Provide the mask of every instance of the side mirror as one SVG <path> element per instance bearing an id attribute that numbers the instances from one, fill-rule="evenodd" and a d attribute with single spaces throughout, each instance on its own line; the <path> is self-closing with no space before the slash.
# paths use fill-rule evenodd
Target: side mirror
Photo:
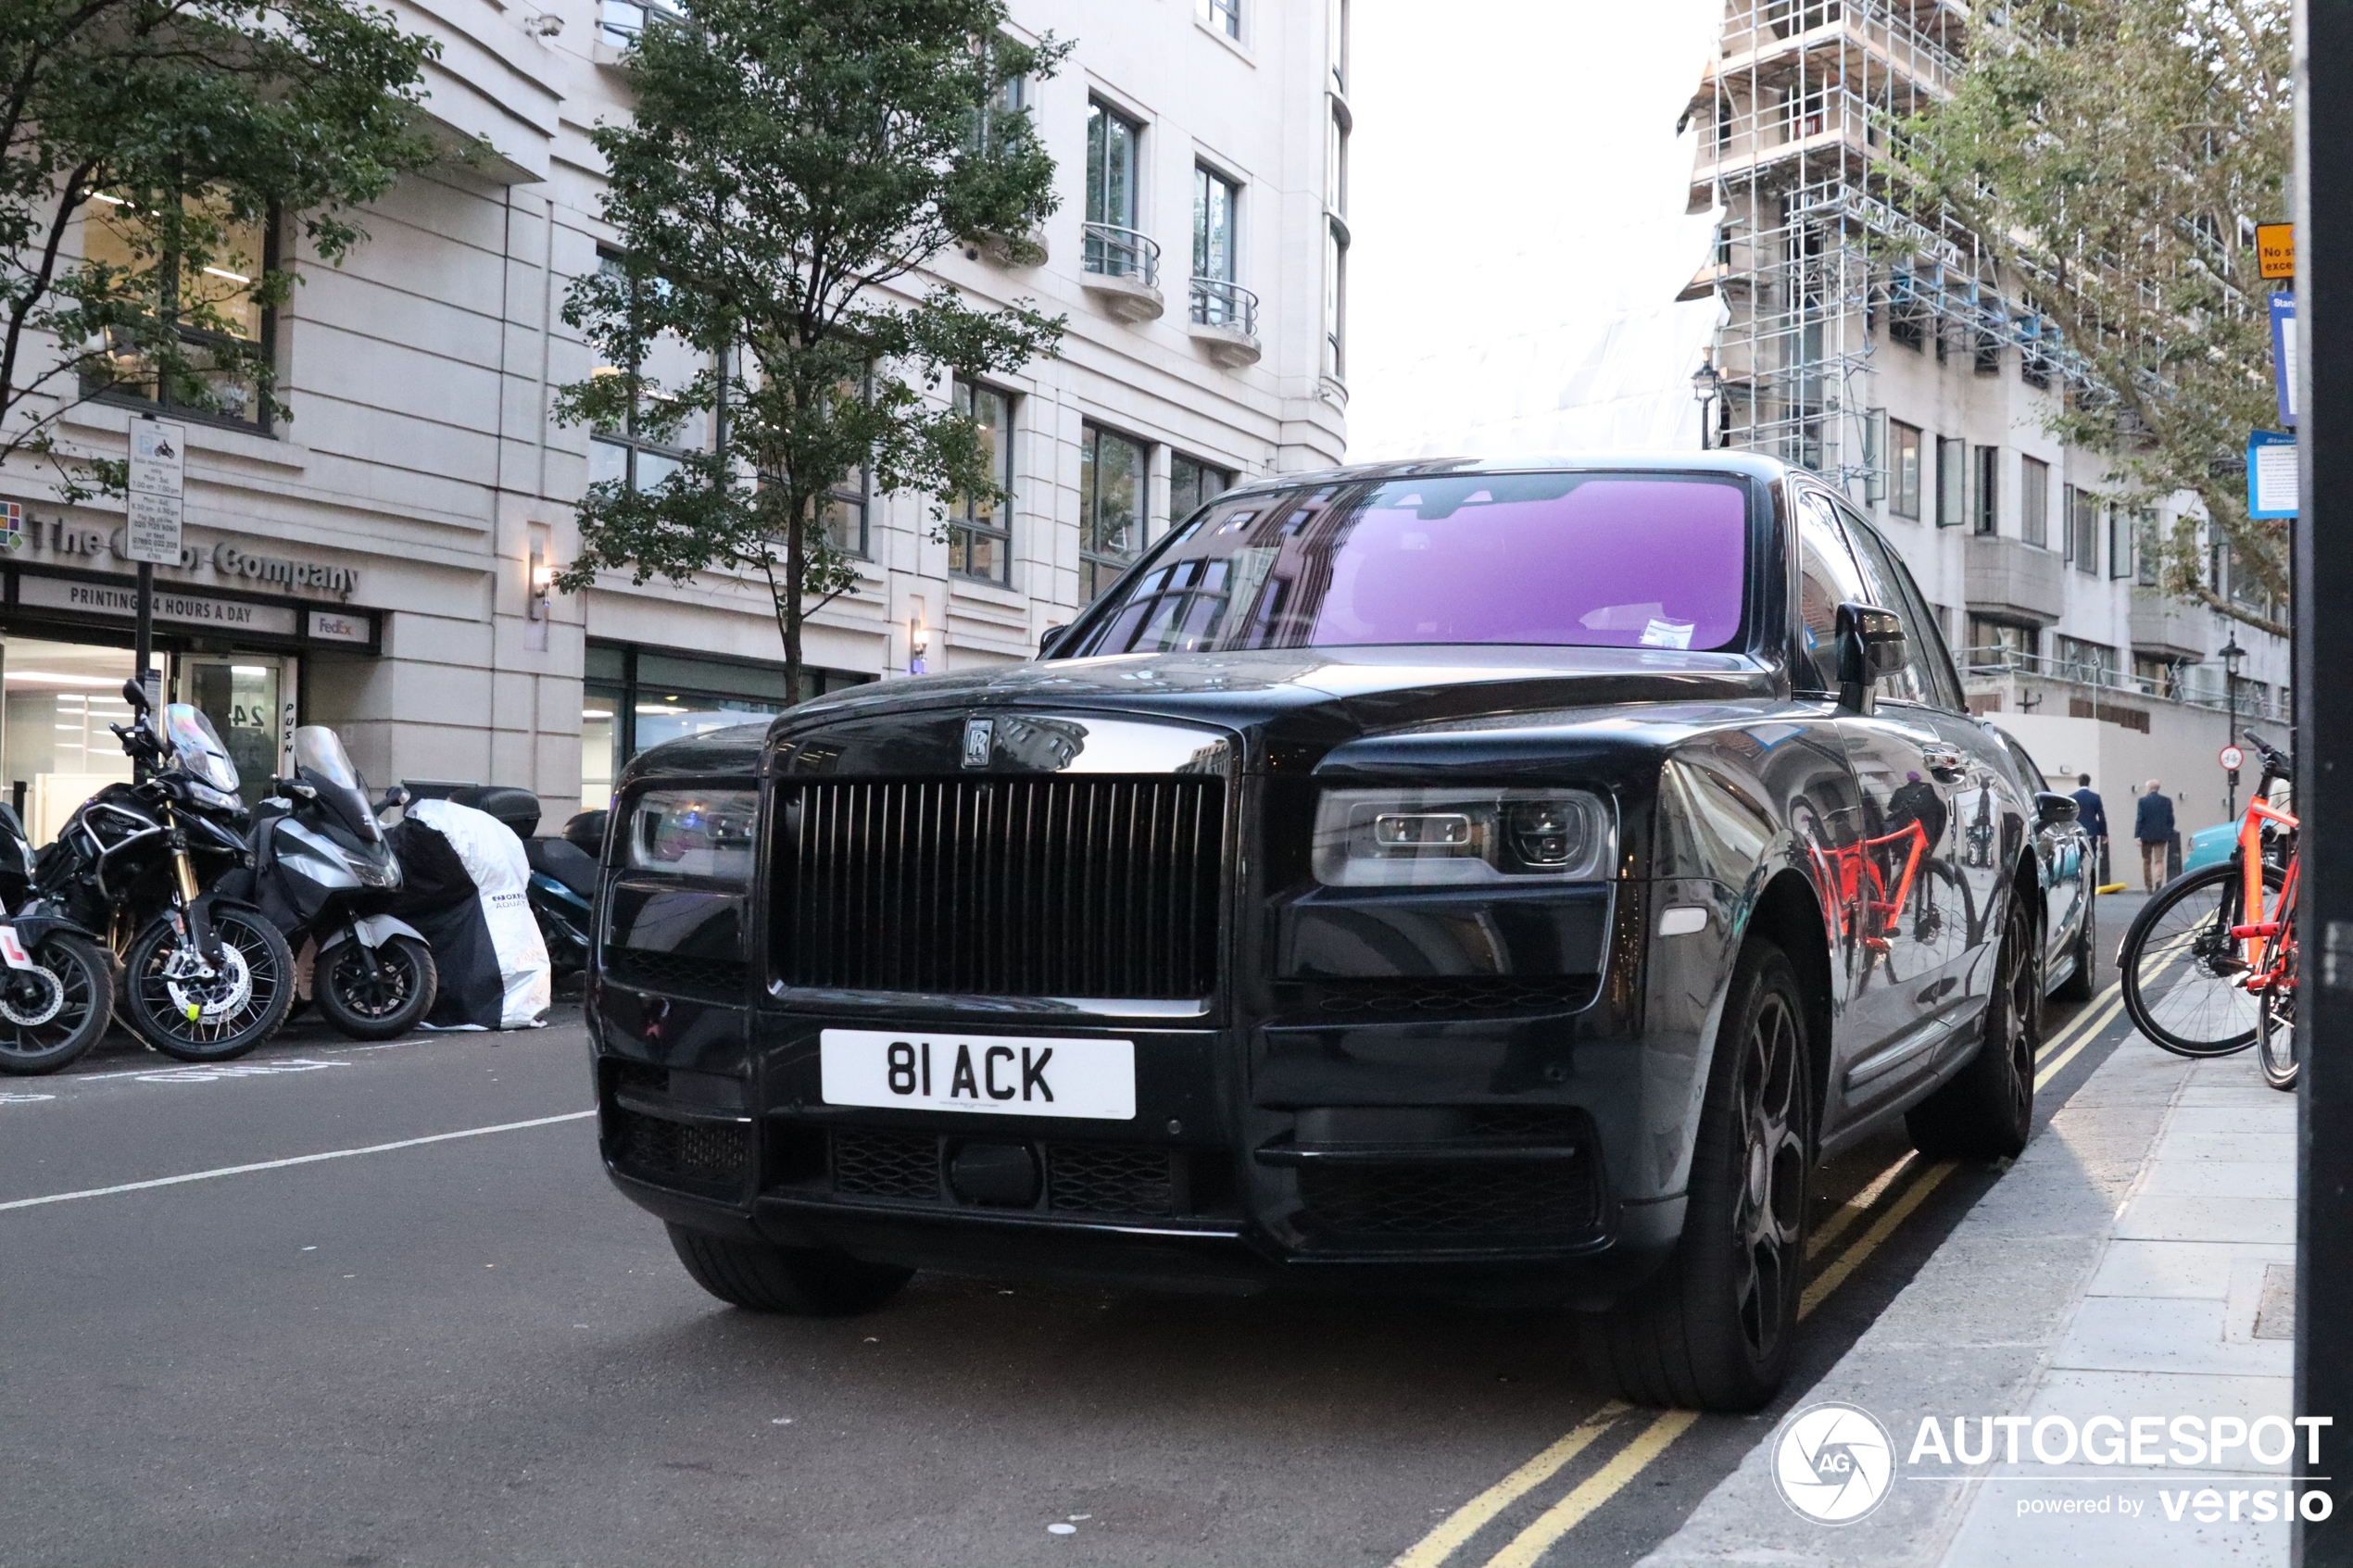
<path id="1" fill-rule="evenodd" d="M 1048 627 L 1040 636 L 1038 658 L 1041 659 L 1052 658 L 1070 627 L 1066 624 Z"/>
<path id="2" fill-rule="evenodd" d="M 2045 828 L 2078 822 L 2080 815 L 2080 804 L 2069 796 L 2053 792 L 2044 791 L 2036 794 L 2038 823 Z"/>
<path id="3" fill-rule="evenodd" d="M 143 684 L 135 678 L 125 682 L 122 690 L 123 698 L 136 713 L 144 714 L 149 710 L 150 705 L 147 694 Z"/>
<path id="4" fill-rule="evenodd" d="M 1892 611 L 1851 601 L 1840 604 L 1837 612 L 1837 639 L 1842 706 L 1867 712 L 1871 707 L 1871 687 L 1881 679 L 1903 669 L 1910 657 L 1901 620 Z"/>

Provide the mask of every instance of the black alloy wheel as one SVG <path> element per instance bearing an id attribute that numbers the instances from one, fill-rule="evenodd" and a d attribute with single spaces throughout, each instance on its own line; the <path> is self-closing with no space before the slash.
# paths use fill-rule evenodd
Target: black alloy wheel
<path id="1" fill-rule="evenodd" d="M 125 1021 L 146 1042 L 163 1053 L 190 1062 L 215 1062 L 241 1057 L 267 1041 L 283 1023 L 293 996 L 293 959 L 284 938 L 269 921 L 250 910 L 217 907 L 210 917 L 222 951 L 221 962 L 208 974 L 193 947 L 184 945 L 170 913 L 156 917 L 138 936 L 126 958 Z"/>
<path id="2" fill-rule="evenodd" d="M 1780 948 L 1760 936 L 1745 946 L 1730 985 L 1692 1149 L 1682 1236 L 1674 1253 L 1650 1280 L 1583 1323 L 1588 1358 L 1597 1374 L 1629 1402 L 1727 1412 L 1752 1411 L 1770 1402 L 1787 1375 L 1795 1338 L 1815 1143 L 1814 1061 L 1796 972 Z"/>
<path id="3" fill-rule="evenodd" d="M 58 934 L 41 941 L 29 955 L 37 967 L 32 971 L 0 970 L 0 1074 L 29 1075 L 56 1072 L 82 1056 L 104 1035 L 111 1020 L 115 998 L 111 961 L 92 942 Z"/>
<path id="4" fill-rule="evenodd" d="M 1978 1160 L 2013 1158 L 2023 1150 L 2031 1131 L 2044 992 L 2038 923 L 2022 893 L 2013 889 L 1995 960 L 1994 985 L 1982 1018 L 1981 1047 L 1952 1079 L 1906 1114 L 1906 1126 L 1916 1148 L 1931 1156 Z"/>
<path id="5" fill-rule="evenodd" d="M 431 1010 L 437 991 L 437 971 L 428 947 L 414 938 L 394 935 L 371 950 L 356 938 L 347 938 L 326 949 L 314 970 L 312 994 L 326 1022 L 346 1036 L 364 1040 L 385 1040 L 409 1032 Z"/>

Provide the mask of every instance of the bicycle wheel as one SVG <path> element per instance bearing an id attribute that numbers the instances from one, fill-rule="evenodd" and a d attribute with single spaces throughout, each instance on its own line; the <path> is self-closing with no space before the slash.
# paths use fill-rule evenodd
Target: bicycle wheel
<path id="1" fill-rule="evenodd" d="M 2260 995 L 2258 1014 L 2258 1057 L 2267 1085 L 2276 1089 L 2291 1093 L 2296 1085 L 2298 1071 L 2295 1035 L 2297 950 L 2294 934 L 2295 894 L 2292 889 L 2284 895 L 2278 915 L 2282 935 L 2267 942 L 2264 952 L 2269 984 Z"/>
<path id="2" fill-rule="evenodd" d="M 2123 1004 L 2135 1027 L 2158 1046 L 2183 1056 L 2214 1058 L 2246 1048 L 2256 1042 L 2259 1011 L 2256 997 L 2243 987 L 2247 970 L 2241 943 L 2230 938 L 2230 927 L 2241 922 L 2242 892 L 2239 867 L 2225 862 L 2177 878 L 2145 907 L 2129 929 L 2119 952 Z M 2264 867 L 2266 888 L 2277 890 L 2284 875 L 2276 866 Z"/>

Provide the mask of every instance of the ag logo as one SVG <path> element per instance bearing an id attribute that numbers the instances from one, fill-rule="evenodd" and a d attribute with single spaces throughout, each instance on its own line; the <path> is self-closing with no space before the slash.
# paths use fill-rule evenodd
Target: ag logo
<path id="1" fill-rule="evenodd" d="M 987 767 L 990 761 L 993 746 L 993 721 L 986 718 L 967 718 L 963 730 L 962 761 L 964 768 Z"/>
<path id="2" fill-rule="evenodd" d="M 1806 1408 L 1786 1420 L 1772 1449 L 1775 1479 L 1783 1499 L 1795 1512 L 1818 1523 L 1838 1526 L 1863 1518 L 1878 1506 L 1892 1485 L 1894 1445 L 1885 1428 L 1870 1413 L 1852 1405 L 1827 1401 Z"/>

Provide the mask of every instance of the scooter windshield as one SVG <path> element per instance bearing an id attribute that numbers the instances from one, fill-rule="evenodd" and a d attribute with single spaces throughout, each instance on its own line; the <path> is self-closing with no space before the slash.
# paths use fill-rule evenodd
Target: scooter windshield
<path id="1" fill-rule="evenodd" d="M 241 786 L 238 772 L 210 721 L 194 704 L 170 703 L 164 709 L 163 736 L 171 747 L 177 766 L 197 781 L 225 794 L 234 794 Z"/>
<path id="2" fill-rule="evenodd" d="M 334 731 L 328 726 L 311 725 L 297 728 L 294 733 L 293 756 L 296 775 L 318 791 L 321 802 L 330 805 L 344 825 L 366 843 L 375 842 L 381 835 L 366 796 L 366 787 Z"/>

